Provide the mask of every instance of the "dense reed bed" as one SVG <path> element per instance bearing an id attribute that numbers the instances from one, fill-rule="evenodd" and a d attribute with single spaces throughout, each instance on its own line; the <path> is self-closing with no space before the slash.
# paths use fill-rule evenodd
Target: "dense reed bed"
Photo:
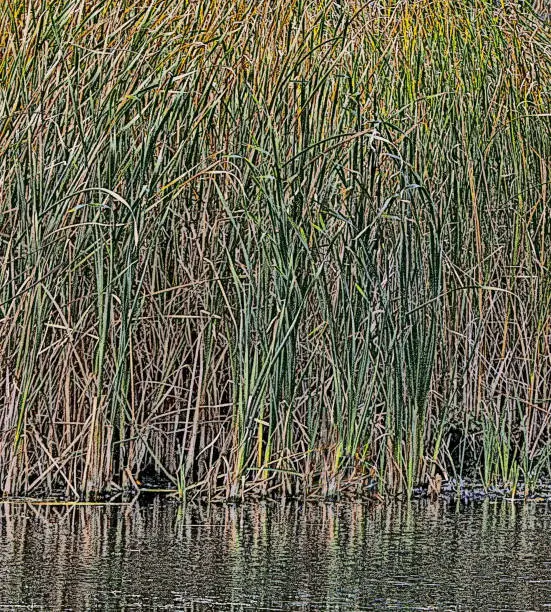
<path id="1" fill-rule="evenodd" d="M 0 485 L 5 494 L 45 495 L 59 490 L 75 497 L 131 485 L 145 472 L 154 472 L 184 496 L 323 495 L 368 491 L 407 493 L 435 477 L 478 477 L 486 484 L 528 482 L 550 474 L 551 310 L 549 183 L 551 152 L 551 25 L 528 5 L 485 1 L 317 1 L 174 0 L 170 2 L 7 0 L 0 8 Z"/>

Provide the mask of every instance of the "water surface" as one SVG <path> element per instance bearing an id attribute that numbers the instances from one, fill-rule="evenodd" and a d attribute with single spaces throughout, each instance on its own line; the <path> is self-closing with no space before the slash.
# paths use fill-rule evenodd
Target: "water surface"
<path id="1" fill-rule="evenodd" d="M 519 505 L 500 503 L 453 507 L 425 502 L 385 505 L 261 505 L 185 509 L 175 503 L 160 500 L 131 506 L 89 507 L 36 506 L 8 503 L 0 504 L 0 609 L 71 610 L 137 609 L 158 610 L 362 610 L 385 609 L 418 610 L 540 610 L 551 606 L 551 508 L 535 504 Z"/>

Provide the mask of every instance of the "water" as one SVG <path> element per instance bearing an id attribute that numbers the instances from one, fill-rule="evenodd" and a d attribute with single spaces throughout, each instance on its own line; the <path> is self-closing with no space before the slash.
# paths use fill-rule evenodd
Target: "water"
<path id="1" fill-rule="evenodd" d="M 263 505 L 182 510 L 177 504 L 159 500 L 146 505 L 99 507 L 36 506 L 0 503 L 0 609 L 71 610 L 137 609 L 158 610 L 362 610 L 385 609 L 418 610 L 541 610 L 551 606 L 551 507 L 537 505 L 483 504 L 459 507 L 423 502 L 385 506 L 353 505 Z"/>

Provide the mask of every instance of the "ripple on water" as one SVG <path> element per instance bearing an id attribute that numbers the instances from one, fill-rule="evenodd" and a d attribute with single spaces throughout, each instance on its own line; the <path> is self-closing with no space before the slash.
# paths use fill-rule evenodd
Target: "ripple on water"
<path id="1" fill-rule="evenodd" d="M 551 606 L 551 513 L 547 507 L 531 504 L 524 506 L 486 502 L 466 507 L 422 502 L 376 506 L 354 504 L 217 506 L 184 510 L 179 505 L 158 499 L 149 505 L 127 507 L 38 507 L 5 503 L 0 505 L 0 609 L 28 608 L 61 610 L 138 609 L 161 610 L 351 610 L 394 609 L 410 610 L 511 609 L 541 609 Z"/>

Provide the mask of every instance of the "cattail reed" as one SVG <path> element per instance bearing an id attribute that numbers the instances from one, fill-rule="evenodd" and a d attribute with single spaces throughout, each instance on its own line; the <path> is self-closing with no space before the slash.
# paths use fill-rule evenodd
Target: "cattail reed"
<path id="1" fill-rule="evenodd" d="M 526 6 L 486 0 L 383 0 L 379 2 L 179 0 L 169 2 L 8 0 L 0 8 L 0 490 L 5 494 L 86 496 L 135 485 L 147 470 L 184 496 L 224 497 L 408 493 L 436 477 L 475 477 L 487 485 L 533 483 L 550 472 L 551 304 L 549 183 L 551 154 L 550 79 L 550 23 Z"/>

